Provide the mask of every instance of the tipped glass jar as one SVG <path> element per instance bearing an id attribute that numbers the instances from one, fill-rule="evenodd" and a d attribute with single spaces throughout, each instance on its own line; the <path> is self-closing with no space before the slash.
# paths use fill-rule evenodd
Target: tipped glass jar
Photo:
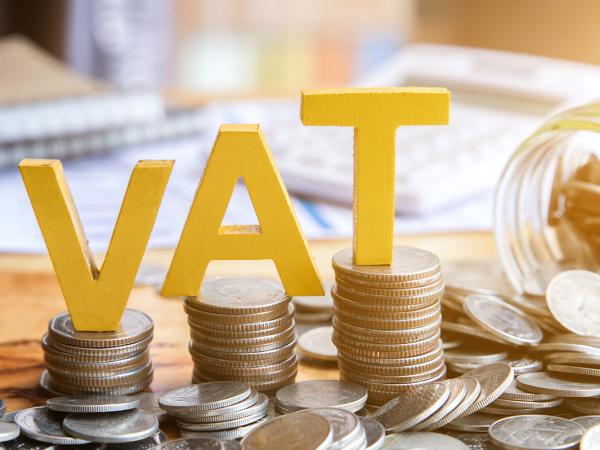
<path id="1" fill-rule="evenodd" d="M 575 268 L 598 271 L 600 261 L 600 103 L 594 103 L 566 111 L 551 118 L 520 145 L 511 158 L 504 171 L 497 190 L 495 208 L 495 227 L 497 248 L 508 278 L 518 293 L 534 296 L 544 296 L 548 282 L 559 272 Z"/>

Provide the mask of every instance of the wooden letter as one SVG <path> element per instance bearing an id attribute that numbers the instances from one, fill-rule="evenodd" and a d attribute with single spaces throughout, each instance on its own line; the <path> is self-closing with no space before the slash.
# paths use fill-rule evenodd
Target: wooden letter
<path id="1" fill-rule="evenodd" d="M 79 331 L 112 331 L 117 330 L 152 229 L 173 164 L 173 161 L 140 161 L 133 170 L 103 265 L 98 271 L 89 247 L 66 181 L 61 163 L 57 160 L 25 160 L 20 163 L 19 168 L 43 236 L 75 328 Z"/>
<path id="2" fill-rule="evenodd" d="M 292 209 L 288 195 L 277 171 L 258 125 L 222 125 L 203 174 L 161 293 L 166 296 L 197 295 L 210 260 L 273 260 L 288 295 L 323 295 L 323 289 L 304 237 Z M 259 226 L 220 226 L 235 186 L 240 176 L 245 182 L 259 222 Z"/>
<path id="3" fill-rule="evenodd" d="M 376 89 L 339 89 L 306 91 L 302 92 L 301 118 L 304 125 L 326 125 L 354 127 L 354 192 L 353 196 L 354 230 L 353 255 L 355 265 L 387 265 L 392 263 L 393 250 L 395 195 L 395 134 L 398 127 L 404 125 L 439 125 L 448 123 L 450 93 L 444 88 L 380 88 Z"/>

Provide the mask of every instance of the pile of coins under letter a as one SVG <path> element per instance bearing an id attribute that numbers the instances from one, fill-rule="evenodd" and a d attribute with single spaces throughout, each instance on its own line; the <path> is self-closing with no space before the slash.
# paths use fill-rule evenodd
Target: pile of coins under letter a
<path id="1" fill-rule="evenodd" d="M 124 313 L 118 330 L 111 332 L 83 332 L 75 331 L 69 314 L 65 312 L 57 315 L 50 321 L 48 331 L 42 339 L 46 369 L 40 379 L 40 385 L 46 390 L 53 393 L 74 395 L 87 394 L 122 395 L 140 392 L 150 385 L 153 375 L 153 368 L 149 355 L 148 348 L 153 336 L 153 323 L 150 317 L 139 311 L 128 309 Z"/>
<path id="2" fill-rule="evenodd" d="M 397 396 L 411 386 L 433 382 L 444 377 L 446 372 L 440 336 L 441 312 L 440 300 L 445 289 L 439 260 L 435 254 L 419 249 L 400 246 L 394 248 L 392 265 L 372 266 L 354 266 L 351 248 L 341 251 L 333 257 L 336 284 L 331 288 L 335 306 L 333 324 L 334 330 L 333 341 L 337 348 L 341 379 L 358 382 L 366 387 L 369 393 L 368 404 L 380 405 Z"/>
<path id="3" fill-rule="evenodd" d="M 297 371 L 297 362 L 295 350 L 296 338 L 294 327 L 294 309 L 281 284 L 273 280 L 256 278 L 220 278 L 204 282 L 199 296 L 186 298 L 184 307 L 188 317 L 191 339 L 189 347 L 194 363 L 193 383 L 220 380 L 242 381 L 261 392 L 273 390 L 294 382 Z"/>

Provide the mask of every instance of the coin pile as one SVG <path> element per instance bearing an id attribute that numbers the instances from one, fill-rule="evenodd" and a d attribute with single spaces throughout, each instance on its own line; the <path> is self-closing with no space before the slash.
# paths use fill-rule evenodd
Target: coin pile
<path id="1" fill-rule="evenodd" d="M 21 434 L 12 448 L 56 448 L 42 443 L 58 446 L 77 446 L 91 443 L 104 444 L 118 444 L 135 443 L 134 448 L 152 448 L 167 441 L 166 435 L 158 430 L 158 419 L 148 411 L 136 409 L 139 405 L 139 398 L 135 396 L 75 396 L 73 397 L 57 397 L 48 401 L 47 405 L 20 410 L 14 417 L 14 422 L 20 429 Z M 89 448 L 113 448 L 105 445 L 96 445 Z"/>
<path id="2" fill-rule="evenodd" d="M 48 332 L 41 338 L 46 368 L 40 379 L 40 386 L 51 393 L 72 395 L 87 394 L 122 395 L 140 392 L 150 385 L 153 375 L 153 368 L 149 355 L 148 348 L 153 336 L 153 322 L 146 314 L 128 308 L 124 313 L 118 330 L 111 332 L 83 332 L 75 331 L 69 314 L 65 312 L 57 315 L 49 322 Z"/>
<path id="3" fill-rule="evenodd" d="M 242 437 L 265 420 L 269 409 L 269 400 L 267 396 L 258 392 L 245 383 L 233 381 L 213 381 L 176 389 L 161 396 L 159 400 L 160 407 L 176 418 L 177 424 L 181 429 L 189 431 L 185 436 L 226 439 L 237 439 Z"/>
<path id="4" fill-rule="evenodd" d="M 334 307 L 330 292 L 330 286 L 324 282 L 325 296 L 312 296 L 294 297 L 293 302 L 295 309 L 295 318 L 298 323 L 318 323 L 325 322 L 330 323 L 333 315 L 333 307 Z"/>
<path id="5" fill-rule="evenodd" d="M 337 348 L 341 379 L 357 382 L 368 388 L 370 405 L 381 405 L 413 385 L 429 383 L 444 377 L 446 370 L 443 358 L 440 337 L 441 309 L 440 301 L 445 287 L 438 257 L 421 249 L 399 246 L 394 249 L 393 263 L 387 266 L 358 266 L 353 264 L 351 249 L 340 251 L 332 258 L 336 284 L 331 288 L 335 306 L 333 322 L 334 331 L 333 341 Z"/>
<path id="6" fill-rule="evenodd" d="M 217 380 L 232 380 L 245 382 L 260 392 L 273 390 L 293 382 L 297 372 L 297 362 L 295 350 L 296 338 L 294 327 L 294 310 L 290 300 L 279 283 L 268 279 L 252 278 L 221 278 L 205 282 L 199 296 L 186 298 L 184 307 L 188 317 L 191 339 L 189 348 L 194 364 L 193 383 Z"/>

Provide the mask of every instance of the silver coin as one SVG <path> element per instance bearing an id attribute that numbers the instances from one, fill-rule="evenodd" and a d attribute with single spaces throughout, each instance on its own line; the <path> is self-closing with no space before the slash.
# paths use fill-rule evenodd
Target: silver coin
<path id="1" fill-rule="evenodd" d="M 543 415 L 521 415 L 501 419 L 493 423 L 489 428 L 489 436 L 495 444 L 504 448 L 514 450 L 555 450 L 573 448 L 579 443 L 584 431 L 582 427 L 573 421 L 559 417 Z"/>
<path id="2" fill-rule="evenodd" d="M 254 423 L 234 429 L 229 430 L 205 431 L 203 432 L 180 429 L 181 437 L 190 438 L 201 438 L 218 439 L 229 440 L 240 439 L 247 435 L 254 429 L 269 421 L 270 417 L 266 417 Z"/>
<path id="3" fill-rule="evenodd" d="M 51 338 L 72 346 L 101 348 L 112 347 L 131 344 L 142 340 L 152 334 L 153 330 L 153 321 L 149 316 L 142 312 L 131 309 L 126 309 L 123 314 L 118 330 L 110 332 L 80 332 L 75 330 L 68 312 L 59 314 L 51 319 L 48 330 Z"/>
<path id="4" fill-rule="evenodd" d="M 51 411 L 43 406 L 21 410 L 15 417 L 15 423 L 21 428 L 21 433 L 30 438 L 39 441 L 53 444 L 64 445 L 76 445 L 89 443 L 91 441 L 82 438 L 78 438 L 67 435 L 63 430 L 62 425 L 64 415 L 60 413 Z"/>
<path id="5" fill-rule="evenodd" d="M 6 409 L 6 402 L 2 399 L 0 399 L 0 418 L 5 413 Z"/>
<path id="6" fill-rule="evenodd" d="M 252 389 L 251 395 L 245 399 L 235 404 L 224 407 L 207 410 L 195 411 L 187 413 L 174 413 L 173 415 L 178 418 L 185 421 L 199 421 L 197 422 L 209 421 L 212 419 L 235 414 L 244 411 L 260 402 L 264 401 L 265 396 Z"/>
<path id="7" fill-rule="evenodd" d="M 366 442 L 366 438 L 365 431 L 358 417 L 354 414 L 348 411 L 337 408 L 317 408 L 306 410 L 306 412 L 319 415 L 325 417 L 330 423 L 333 428 L 333 441 L 330 445 L 329 450 L 340 450 L 348 448 L 349 444 Z"/>
<path id="8" fill-rule="evenodd" d="M 212 381 L 193 385 L 173 390 L 161 396 L 159 400 L 160 407 L 168 412 L 188 412 L 213 409 L 228 406 L 241 401 L 251 395 L 251 389 L 247 384 L 233 381 Z"/>
<path id="9" fill-rule="evenodd" d="M 460 404 L 467 394 L 467 387 L 463 380 L 459 378 L 451 379 L 440 382 L 447 384 L 450 390 L 450 394 L 444 404 L 435 412 L 429 417 L 412 428 L 416 431 L 424 430 L 428 427 L 434 424 L 451 412 Z"/>
<path id="10" fill-rule="evenodd" d="M 470 450 L 499 450 L 492 442 L 488 434 L 486 433 L 475 433 L 455 431 L 447 431 L 446 434 L 459 440 L 465 444 Z"/>
<path id="11" fill-rule="evenodd" d="M 160 447 L 168 441 L 167 436 L 161 431 L 157 432 L 157 433 L 150 437 L 137 441 L 125 443 L 104 445 L 106 445 L 106 450 L 144 450 L 155 449 L 158 447 Z M 68 450 L 67 448 L 62 450 Z"/>
<path id="12" fill-rule="evenodd" d="M 539 371 L 543 370 L 543 362 L 539 360 L 531 359 L 527 357 L 516 359 L 512 359 L 506 362 L 512 367 L 515 376 L 525 373 L 530 373 Z"/>
<path id="13" fill-rule="evenodd" d="M 236 449 L 243 450 L 241 444 L 235 441 L 224 441 L 220 439 L 200 438 L 183 438 L 170 441 L 159 448 L 162 450 L 238 450 Z"/>
<path id="14" fill-rule="evenodd" d="M 155 393 L 149 392 L 143 392 L 135 395 L 139 402 L 138 408 L 149 412 L 153 414 L 158 418 L 159 422 L 162 422 L 168 418 L 167 412 L 159 407 L 159 395 Z"/>
<path id="15" fill-rule="evenodd" d="M 555 376 L 546 372 L 536 372 L 517 376 L 517 386 L 522 389 L 530 392 L 547 394 L 564 397 L 592 397 L 600 395 L 600 385 L 596 382 L 591 382 L 582 380 L 578 381 L 574 379 L 567 379 Z"/>
<path id="16" fill-rule="evenodd" d="M 571 398 L 566 400 L 565 405 L 571 410 L 576 411 L 585 414 L 600 414 L 600 398 L 596 397 L 589 397 L 585 398 Z"/>
<path id="17" fill-rule="evenodd" d="M 454 430 L 468 432 L 480 432 L 485 433 L 491 424 L 495 422 L 498 418 L 497 416 L 478 412 L 465 416 L 461 416 L 445 426 L 448 428 Z"/>
<path id="18" fill-rule="evenodd" d="M 178 426 L 182 429 L 187 429 L 193 431 L 217 431 L 233 429 L 256 422 L 266 416 L 268 412 L 266 407 L 263 410 L 257 413 L 237 419 L 214 422 L 204 422 L 200 423 L 194 422 L 188 422 L 177 420 Z"/>
<path id="19" fill-rule="evenodd" d="M 4 442 L 12 440 L 19 436 L 20 432 L 19 426 L 14 423 L 10 422 L 0 422 L 0 442 Z"/>
<path id="20" fill-rule="evenodd" d="M 54 411 L 69 412 L 94 413 L 123 411 L 137 408 L 139 405 L 139 399 L 129 396 L 71 396 L 69 397 L 55 397 L 48 400 L 46 405 L 49 409 Z"/>
<path id="21" fill-rule="evenodd" d="M 382 423 L 387 432 L 399 432 L 407 430 L 422 422 L 436 412 L 446 401 L 450 395 L 450 388 L 446 383 L 439 382 L 422 385 L 416 385 L 410 388 L 382 406 L 373 414 L 372 418 Z"/>
<path id="22" fill-rule="evenodd" d="M 451 350 L 444 350 L 444 358 L 447 363 L 460 364 L 478 364 L 479 366 L 505 360 L 509 355 L 508 351 L 504 350 L 473 348 L 459 348 Z"/>
<path id="23" fill-rule="evenodd" d="M 276 394 L 276 406 L 288 412 L 304 409 L 331 407 L 345 409 L 351 412 L 355 412 L 361 409 L 365 406 L 368 394 L 366 389 L 359 384 L 353 382 L 333 380 L 311 380 L 292 384 L 278 390 Z"/>
<path id="24" fill-rule="evenodd" d="M 597 450 L 600 446 L 600 425 L 596 425 L 585 431 L 580 443 L 580 450 Z"/>
<path id="25" fill-rule="evenodd" d="M 298 340 L 298 346 L 301 352 L 308 357 L 319 360 L 328 361 L 337 361 L 337 350 L 332 341 L 333 327 L 329 326 L 327 327 L 318 327 L 303 333 Z"/>
<path id="26" fill-rule="evenodd" d="M 582 416 L 571 419 L 571 420 L 575 422 L 581 426 L 586 430 L 596 425 L 600 424 L 600 415 L 589 415 L 585 416 Z"/>
<path id="27" fill-rule="evenodd" d="M 244 450 L 277 450 L 288 448 L 291 442 L 297 449 L 304 448 L 318 450 L 323 450 L 329 448 L 333 441 L 334 432 L 329 420 L 319 415 L 300 411 L 272 419 L 257 427 L 241 440 Z"/>
<path id="28" fill-rule="evenodd" d="M 366 434 L 366 450 L 376 450 L 382 447 L 385 437 L 385 430 L 383 426 L 377 421 L 373 419 L 366 417 L 359 417 Z"/>
<path id="29" fill-rule="evenodd" d="M 509 304 L 500 298 L 494 296 L 484 295 L 470 295 L 465 300 L 463 306 L 468 316 L 482 327 L 491 333 L 510 343 L 518 345 L 537 345 L 543 339 L 543 332 L 533 320 L 516 307 Z"/>
<path id="30" fill-rule="evenodd" d="M 153 435 L 158 431 L 158 419 L 152 414 L 146 411 L 138 410 L 134 410 L 105 414 L 98 413 L 90 414 L 72 413 L 63 420 L 63 427 L 66 432 L 76 437 L 102 443 L 117 443 L 132 442 L 144 439 Z"/>
<path id="31" fill-rule="evenodd" d="M 438 433 L 430 432 L 404 432 L 387 435 L 385 439 L 382 450 L 438 450 L 442 449 L 447 450 L 468 450 L 467 446 L 459 440 L 450 436 Z"/>
<path id="32" fill-rule="evenodd" d="M 512 368 L 506 363 L 493 363 L 468 372 L 462 377 L 471 377 L 477 379 L 481 387 L 480 397 L 463 413 L 464 416 L 472 414 L 487 406 L 499 397 L 510 385 L 514 378 L 514 373 Z"/>
<path id="33" fill-rule="evenodd" d="M 0 423 L 1 421 L 10 422 L 14 422 L 14 417 L 22 410 L 14 410 L 16 411 L 5 412 L 3 416 L 1 417 L 0 418 Z"/>

